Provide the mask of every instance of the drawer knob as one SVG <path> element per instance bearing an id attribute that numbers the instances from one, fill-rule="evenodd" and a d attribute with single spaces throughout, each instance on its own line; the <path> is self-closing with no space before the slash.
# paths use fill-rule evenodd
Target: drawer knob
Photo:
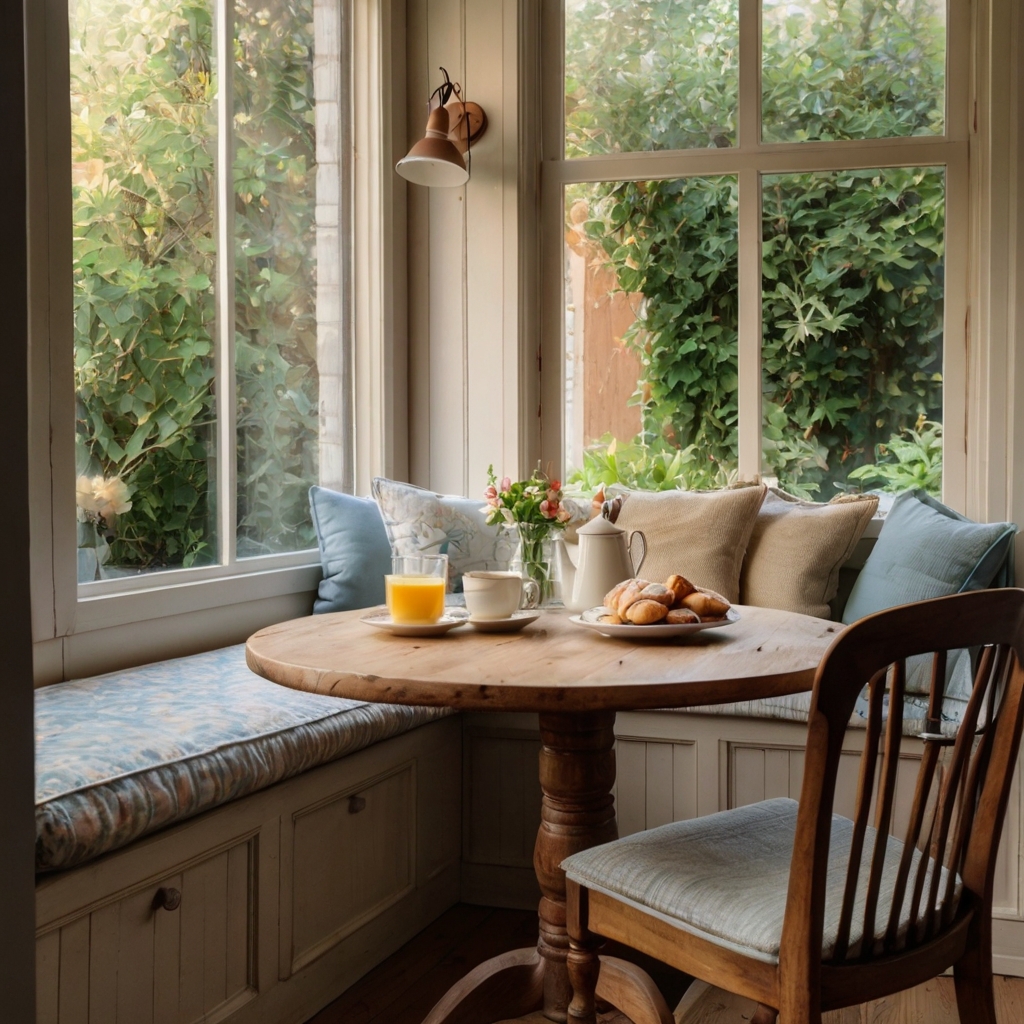
<path id="1" fill-rule="evenodd" d="M 164 909 L 170 911 L 174 911 L 180 906 L 181 900 L 181 890 L 169 887 L 161 887 L 155 895 L 153 903 L 154 909 Z"/>
<path id="2" fill-rule="evenodd" d="M 348 810 L 350 814 L 355 814 L 360 812 L 366 808 L 366 799 L 363 797 L 354 795 L 349 798 Z"/>

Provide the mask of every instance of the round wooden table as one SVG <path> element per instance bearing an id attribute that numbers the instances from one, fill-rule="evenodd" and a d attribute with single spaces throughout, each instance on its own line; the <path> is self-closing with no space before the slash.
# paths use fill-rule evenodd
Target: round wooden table
<path id="1" fill-rule="evenodd" d="M 474 969 L 435 1006 L 423 1024 L 484 1024 L 541 1010 L 550 1021 L 565 1022 L 571 994 L 565 963 L 569 945 L 566 928 L 565 879 L 559 865 L 570 854 L 618 838 L 612 792 L 615 777 L 613 725 L 616 711 L 684 707 L 755 699 L 810 690 L 816 667 L 842 626 L 825 620 L 769 609 L 740 606 L 738 623 L 667 642 L 611 639 L 573 625 L 565 611 L 551 611 L 518 634 L 481 634 L 467 626 L 435 639 L 393 637 L 359 622 L 365 611 L 306 617 L 263 629 L 248 639 L 247 659 L 250 669 L 275 682 L 301 690 L 367 701 L 454 707 L 458 709 L 538 712 L 541 732 L 540 779 L 544 798 L 533 862 L 541 890 L 538 947 L 504 954 Z M 598 994 L 638 1024 L 672 1024 L 672 1016 L 648 975 L 624 961 L 604 957 Z"/>

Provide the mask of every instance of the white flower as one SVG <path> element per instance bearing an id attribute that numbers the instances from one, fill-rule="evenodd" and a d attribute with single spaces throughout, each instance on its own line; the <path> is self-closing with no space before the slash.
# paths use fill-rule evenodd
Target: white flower
<path id="1" fill-rule="evenodd" d="M 123 514 L 132 508 L 131 491 L 127 484 L 118 476 L 108 478 L 98 475 L 93 477 L 83 476 L 78 477 L 76 484 L 76 499 L 78 507 L 85 512 L 109 522 L 117 515 Z"/>

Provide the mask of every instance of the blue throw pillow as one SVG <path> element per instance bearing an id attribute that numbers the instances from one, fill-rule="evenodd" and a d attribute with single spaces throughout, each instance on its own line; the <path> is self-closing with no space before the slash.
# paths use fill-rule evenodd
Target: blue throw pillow
<path id="1" fill-rule="evenodd" d="M 376 503 L 371 498 L 362 498 L 314 486 L 309 491 L 310 506 L 317 536 L 324 577 L 319 586 L 313 613 L 335 612 L 383 604 L 385 600 L 384 576 L 391 571 L 391 549 L 384 523 Z"/>
<path id="2" fill-rule="evenodd" d="M 852 590 L 841 620 L 848 624 L 875 612 L 898 605 L 989 587 L 1003 568 L 1009 565 L 1016 525 L 1009 523 L 980 524 L 967 519 L 921 490 L 901 494 L 894 502 L 876 542 Z"/>

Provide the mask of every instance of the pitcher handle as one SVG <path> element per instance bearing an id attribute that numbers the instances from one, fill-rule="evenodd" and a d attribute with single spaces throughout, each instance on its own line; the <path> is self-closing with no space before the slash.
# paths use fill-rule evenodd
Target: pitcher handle
<path id="1" fill-rule="evenodd" d="M 628 545 L 628 549 L 633 567 L 633 572 L 634 576 L 638 575 L 646 558 L 647 552 L 647 542 L 644 533 L 640 530 L 634 530 L 629 534 Z M 638 561 L 635 560 L 633 553 L 633 543 L 636 538 L 640 539 L 642 550 Z"/>

